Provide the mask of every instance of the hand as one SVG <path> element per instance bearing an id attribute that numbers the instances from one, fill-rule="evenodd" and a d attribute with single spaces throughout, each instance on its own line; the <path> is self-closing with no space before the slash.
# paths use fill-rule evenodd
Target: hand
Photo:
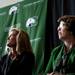
<path id="1" fill-rule="evenodd" d="M 53 71 L 52 73 L 48 73 L 47 75 L 54 75 L 55 73 Z"/>
<path id="2" fill-rule="evenodd" d="M 56 72 L 51 72 L 53 73 L 49 73 L 46 75 L 63 75 L 63 74 Z"/>

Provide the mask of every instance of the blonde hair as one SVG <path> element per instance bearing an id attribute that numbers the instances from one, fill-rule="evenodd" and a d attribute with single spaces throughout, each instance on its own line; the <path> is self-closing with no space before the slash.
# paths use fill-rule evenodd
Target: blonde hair
<path id="1" fill-rule="evenodd" d="M 28 52 L 32 52 L 32 49 L 29 37 L 27 33 L 27 32 L 17 28 L 13 28 L 9 31 L 16 31 L 17 32 L 16 41 L 16 49 L 17 53 L 22 53 L 24 51 Z"/>

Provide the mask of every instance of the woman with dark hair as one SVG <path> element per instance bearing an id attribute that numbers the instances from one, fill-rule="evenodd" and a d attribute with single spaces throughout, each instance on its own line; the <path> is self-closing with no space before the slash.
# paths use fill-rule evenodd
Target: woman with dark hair
<path id="1" fill-rule="evenodd" d="M 0 61 L 2 75 L 32 75 L 32 71 L 35 63 L 34 53 L 33 55 L 31 44 L 30 45 L 30 40 L 28 34 L 24 31 L 20 29 L 14 28 L 12 28 L 9 32 L 7 43 L 7 45 L 9 48 L 8 54 L 4 55 L 1 59 L 1 63 Z"/>
<path id="2" fill-rule="evenodd" d="M 45 75 L 47 74 L 48 75 L 75 75 L 75 16 L 69 16 L 65 15 L 67 16 L 63 16 L 58 19 L 59 25 L 57 29 L 58 33 L 59 40 L 63 41 L 62 42 L 62 44 L 52 50 L 52 51 L 49 62 L 45 71 Z"/>

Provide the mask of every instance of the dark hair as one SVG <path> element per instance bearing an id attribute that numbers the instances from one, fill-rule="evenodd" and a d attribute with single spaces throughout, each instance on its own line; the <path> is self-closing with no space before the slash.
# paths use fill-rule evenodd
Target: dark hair
<path id="1" fill-rule="evenodd" d="M 72 32 L 72 33 L 75 37 L 75 16 L 67 15 L 59 17 L 58 21 L 57 19 L 58 22 L 63 21 L 64 21 L 66 26 L 68 27 L 70 32 Z"/>

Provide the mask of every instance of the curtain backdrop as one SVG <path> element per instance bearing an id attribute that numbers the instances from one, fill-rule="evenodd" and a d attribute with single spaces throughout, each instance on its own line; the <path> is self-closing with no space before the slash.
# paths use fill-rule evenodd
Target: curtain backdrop
<path id="1" fill-rule="evenodd" d="M 57 27 L 58 25 L 57 20 L 60 16 L 65 15 L 75 15 L 75 0 L 48 0 L 48 2 L 47 4 L 47 0 L 21 0 L 21 2 L 18 2 L 15 4 L 1 8 L 0 9 L 0 58 L 5 52 L 6 54 L 6 48 L 7 50 L 6 45 L 7 35 L 10 28 L 12 26 L 16 27 L 21 28 L 27 31 L 30 37 L 31 44 L 33 49 L 34 55 L 35 53 L 36 64 L 36 68 L 33 73 L 35 75 L 39 74 L 37 73 L 42 73 L 44 68 L 43 67 L 47 68 L 45 67 L 47 66 L 51 51 L 53 48 L 60 44 L 60 41 L 58 40 L 57 31 Z M 47 13 L 47 19 L 46 16 L 46 11 Z M 46 23 L 45 25 L 45 21 L 46 19 Z M 44 51 L 45 48 L 45 52 Z M 45 57 L 44 55 L 45 54 Z"/>
<path id="2" fill-rule="evenodd" d="M 26 31 L 27 31 L 27 32 L 29 35 L 31 43 L 33 50 L 33 54 L 34 52 L 36 62 L 35 67 L 33 73 L 33 75 L 43 74 L 43 70 L 44 58 L 45 42 L 45 25 L 47 6 L 47 0 L 24 0 L 26 1 L 22 0 L 22 2 L 18 2 L 15 4 L 1 8 L 0 9 L 0 57 L 6 53 L 7 51 L 6 42 L 8 34 L 8 32 L 11 27 L 15 27 L 20 28 Z"/>
<path id="3" fill-rule="evenodd" d="M 45 59 L 44 57 L 45 61 L 44 59 L 45 63 L 46 71 L 47 73 L 49 69 L 50 68 L 46 66 L 50 63 L 48 63 L 50 56 L 50 52 L 51 54 L 52 49 L 61 43 L 58 39 L 57 30 L 58 25 L 57 20 L 60 16 L 67 15 L 75 15 L 75 0 L 48 0 L 48 4 L 47 13 L 46 28 L 46 39 L 45 43 L 46 41 L 45 46 L 46 46 L 45 51 Z"/>

